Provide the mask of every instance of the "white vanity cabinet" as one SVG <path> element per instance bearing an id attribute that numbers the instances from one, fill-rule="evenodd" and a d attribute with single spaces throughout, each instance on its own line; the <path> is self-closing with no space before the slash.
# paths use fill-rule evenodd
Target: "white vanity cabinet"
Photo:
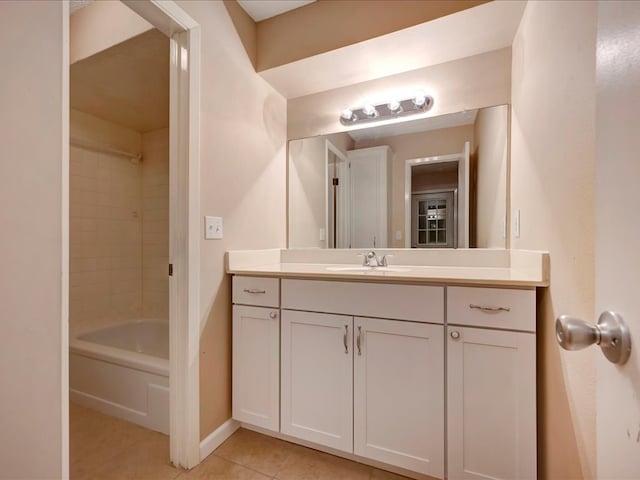
<path id="1" fill-rule="evenodd" d="M 353 406 L 352 402 L 353 378 L 351 337 L 353 320 L 348 316 L 283 310 L 282 317 L 281 368 L 282 372 L 281 432 L 298 438 L 351 453 L 353 440 L 352 423 Z"/>
<path id="2" fill-rule="evenodd" d="M 277 432 L 280 425 L 279 415 L 280 409 L 280 363 L 279 352 L 280 332 L 279 279 L 234 276 L 233 281 L 232 374 L 232 415 L 236 420 Z M 269 305 L 269 307 L 259 307 L 255 304 Z"/>
<path id="3" fill-rule="evenodd" d="M 444 287 L 293 280 L 282 280 L 281 405 L 281 433 L 437 478 L 444 478 Z M 412 321 L 359 316 L 374 313 Z"/>
<path id="4" fill-rule="evenodd" d="M 354 322 L 354 454 L 439 478 L 444 478 L 444 355 L 443 326 L 411 322 L 355 317 Z"/>
<path id="5" fill-rule="evenodd" d="M 509 479 L 536 479 L 536 371 L 535 290 L 520 290 L 461 287 L 449 287 L 447 297 L 447 412 L 448 478 L 452 480 Z"/>
<path id="6" fill-rule="evenodd" d="M 371 282 L 234 276 L 233 299 L 233 415 L 236 420 L 282 434 L 285 439 L 309 442 L 334 453 L 343 452 L 350 458 L 396 467 L 403 473 L 458 480 L 491 478 L 507 480 L 536 479 L 536 341 L 535 288 L 519 289 Z"/>

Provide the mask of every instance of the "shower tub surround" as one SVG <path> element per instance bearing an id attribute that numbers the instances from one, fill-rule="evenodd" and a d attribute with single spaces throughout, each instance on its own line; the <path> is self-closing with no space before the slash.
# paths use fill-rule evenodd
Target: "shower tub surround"
<path id="1" fill-rule="evenodd" d="M 155 319 L 134 319 L 104 327 L 72 332 L 70 339 L 70 400 L 77 403 L 126 420 L 165 434 L 169 434 L 169 325 L 167 321 Z"/>

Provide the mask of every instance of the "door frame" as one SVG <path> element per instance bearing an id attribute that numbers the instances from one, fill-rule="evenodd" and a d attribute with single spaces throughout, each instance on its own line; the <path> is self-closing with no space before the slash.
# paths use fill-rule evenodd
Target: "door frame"
<path id="1" fill-rule="evenodd" d="M 330 178 L 329 171 L 329 154 L 332 153 L 341 161 L 336 165 L 340 171 L 338 177 L 343 179 L 342 184 L 344 188 L 338 193 L 338 197 L 341 201 L 339 203 L 339 208 L 337 212 L 341 221 L 336 223 L 336 228 L 340 223 L 340 229 L 341 235 L 337 237 L 338 243 L 350 245 L 350 182 L 348 164 L 349 166 L 349 159 L 343 152 L 327 139 L 325 141 L 325 186 L 327 186 Z M 325 208 L 325 228 L 326 248 L 329 248 L 330 243 L 329 232 L 329 220 L 330 216 L 329 207 L 329 199 L 325 198 L 324 206 Z M 325 187 L 325 194 L 328 195 L 327 189 Z"/>
<path id="2" fill-rule="evenodd" d="M 169 365 L 170 387 L 170 461 L 178 467 L 191 468 L 200 463 L 199 398 L 199 348 L 200 326 L 199 302 L 200 278 L 199 258 L 200 250 L 200 186 L 199 181 L 200 159 L 200 84 L 201 32 L 200 25 L 172 0 L 149 0 L 145 1 L 121 0 L 128 7 L 169 37 L 171 54 L 170 79 L 170 216 L 169 261 L 173 266 L 173 276 L 169 278 L 170 330 L 170 354 Z"/>

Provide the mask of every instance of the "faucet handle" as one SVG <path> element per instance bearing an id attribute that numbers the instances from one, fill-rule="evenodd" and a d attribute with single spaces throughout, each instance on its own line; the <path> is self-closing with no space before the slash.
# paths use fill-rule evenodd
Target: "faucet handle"
<path id="1" fill-rule="evenodd" d="M 388 258 L 390 258 L 394 256 L 393 254 L 386 254 L 384 255 L 383 255 L 379 262 L 379 265 L 385 267 L 389 265 L 388 260 Z"/>
<path id="2" fill-rule="evenodd" d="M 363 261 L 362 266 L 370 266 L 370 260 L 369 253 L 357 253 L 357 256 L 362 257 L 363 257 Z"/>

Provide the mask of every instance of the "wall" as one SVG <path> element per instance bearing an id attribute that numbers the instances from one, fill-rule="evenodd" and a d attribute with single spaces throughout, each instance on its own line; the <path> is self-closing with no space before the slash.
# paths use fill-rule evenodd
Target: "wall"
<path id="1" fill-rule="evenodd" d="M 70 64 L 88 57 L 142 33 L 153 28 L 149 23 L 136 14 L 119 0 L 99 0 L 87 5 L 73 14 L 70 19 L 70 35 L 73 40 L 70 44 Z"/>
<path id="2" fill-rule="evenodd" d="M 411 191 L 416 193 L 423 192 L 427 190 L 457 188 L 458 178 L 457 170 L 451 170 L 440 172 L 415 173 L 415 168 L 412 169 L 411 186 Z"/>
<path id="3" fill-rule="evenodd" d="M 142 313 L 142 230 L 141 164 L 136 160 L 72 145 L 70 152 L 70 222 L 69 226 L 70 274 L 70 306 L 69 323 L 72 330 L 98 327 L 116 321 L 140 317 Z M 72 138 L 114 148 L 114 144 L 127 151 L 138 154 L 141 150 L 141 135 L 134 131 L 87 114 L 73 110 L 70 117 L 70 132 Z"/>
<path id="4" fill-rule="evenodd" d="M 326 248 L 327 244 L 326 240 L 320 240 L 320 229 L 325 229 L 326 204 L 325 206 L 327 188 L 326 183 L 326 141 L 324 136 L 292 141 L 289 145 L 289 235 L 288 244 L 289 248 Z"/>
<path id="5" fill-rule="evenodd" d="M 427 116 L 434 116 L 491 106 L 511 103 L 511 48 L 506 48 L 412 71 L 292 99 L 287 102 L 288 119 L 287 126 L 288 139 L 301 138 L 350 130 L 339 122 L 339 114 L 344 108 L 361 106 L 368 102 L 378 103 L 394 96 L 412 95 L 418 90 L 425 90 L 434 96 L 434 105 Z"/>
<path id="6" fill-rule="evenodd" d="M 578 352 L 566 352 L 559 349 L 554 336 L 554 320 L 558 314 L 570 314 L 594 323 L 594 202 L 596 2 L 560 1 L 530 1 L 513 44 L 513 55 L 511 197 L 512 207 L 521 210 L 521 237 L 511 237 L 512 248 L 549 250 L 551 260 L 551 286 L 538 295 L 538 424 L 539 479 L 593 478 L 595 474 L 595 355 L 602 355 L 594 347 Z"/>
<path id="7" fill-rule="evenodd" d="M 360 0 L 346 0 L 334 1 L 320 0 L 313 3 L 257 23 L 257 71 L 264 70 L 383 35 L 449 15 L 487 2 L 487 0 L 377 0 L 373 2 L 364 2 Z"/>
<path id="8" fill-rule="evenodd" d="M 0 163 L 0 250 L 3 256 L 3 267 L 0 273 L 0 303 L 1 307 L 0 336 L 4 339 L 0 353 L 0 463 L 3 477 L 14 479 L 61 478 L 68 471 L 64 438 L 68 429 L 68 393 L 64 387 L 67 377 L 66 329 L 67 325 L 66 278 L 61 267 L 66 260 L 66 244 L 63 233 L 66 228 L 66 217 L 62 213 L 65 203 L 63 185 L 67 174 L 66 115 L 68 104 L 63 94 L 69 76 L 63 64 L 68 5 L 61 2 L 0 1 L 0 60 L 5 74 L 0 77 L 0 138 L 3 159 Z"/>
<path id="9" fill-rule="evenodd" d="M 474 144 L 472 148 L 472 153 L 477 161 L 476 194 L 476 239 L 477 245 L 486 248 L 505 248 L 505 239 L 503 235 L 507 204 L 508 166 L 508 106 L 500 106 L 490 109 L 483 109 L 479 110 L 474 127 Z"/>
<path id="10" fill-rule="evenodd" d="M 429 131 L 421 133 L 402 135 L 380 139 L 357 142 L 356 148 L 364 148 L 377 145 L 389 145 L 393 152 L 393 159 L 391 169 L 391 206 L 390 210 L 391 216 L 389 238 L 391 239 L 390 248 L 404 248 L 405 220 L 405 160 L 431 156 L 459 153 L 463 151 L 465 141 L 473 142 L 473 125 L 456 127 Z M 396 236 L 397 231 L 401 232 L 402 238 L 397 241 Z"/>
<path id="11" fill-rule="evenodd" d="M 320 229 L 326 229 L 326 202 L 327 192 L 326 177 L 327 173 L 326 164 L 326 139 L 346 156 L 346 152 L 354 147 L 353 139 L 347 134 L 343 133 L 291 141 L 289 145 L 288 180 L 289 189 L 288 214 L 289 223 L 288 236 L 288 248 L 327 248 L 328 232 L 325 232 L 325 240 L 320 240 Z"/>
<path id="12" fill-rule="evenodd" d="M 143 161 L 141 165 L 142 231 L 142 314 L 145 318 L 169 319 L 169 282 L 167 271 L 169 259 L 169 128 L 158 129 L 142 134 L 142 143 Z"/>
<path id="13" fill-rule="evenodd" d="M 286 246 L 286 100 L 255 73 L 223 2 L 204 2 L 196 0 L 177 2 L 201 27 L 203 51 L 201 78 L 201 186 L 200 207 L 201 215 L 215 215 L 224 217 L 224 240 L 201 240 L 200 304 L 202 327 L 200 346 L 200 436 L 204 438 L 231 417 L 231 314 L 230 277 L 225 272 L 224 253 L 229 249 L 282 248 Z M 200 237 L 205 237 L 203 224 Z"/>

